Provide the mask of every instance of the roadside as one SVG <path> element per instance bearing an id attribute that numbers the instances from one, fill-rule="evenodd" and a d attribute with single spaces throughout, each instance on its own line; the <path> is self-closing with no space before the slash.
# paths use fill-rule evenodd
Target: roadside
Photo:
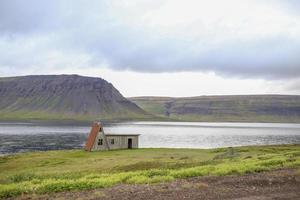
<path id="1" fill-rule="evenodd" d="M 128 199 L 132 200 L 151 199 L 158 200 L 165 199 L 163 200 L 190 199 L 194 200 L 209 199 L 219 200 L 217 199 L 255 200 L 264 200 L 275 199 L 279 200 L 296 199 L 300 199 L 300 177 L 299 170 L 291 169 L 283 169 L 267 172 L 258 173 L 243 175 L 212 177 L 200 177 L 185 179 L 179 179 L 168 183 L 136 185 L 120 184 L 110 188 L 90 190 L 75 192 L 65 192 L 42 195 L 28 195 L 18 197 L 17 200 L 38 199 L 74 199 L 89 200 L 96 199 L 111 200 Z"/>

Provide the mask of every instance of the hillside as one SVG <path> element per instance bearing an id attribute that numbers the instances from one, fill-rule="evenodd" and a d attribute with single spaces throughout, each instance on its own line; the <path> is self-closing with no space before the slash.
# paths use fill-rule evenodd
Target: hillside
<path id="1" fill-rule="evenodd" d="M 300 96 L 296 95 L 230 95 L 226 96 L 205 96 L 181 98 L 161 97 L 134 97 L 128 98 L 146 111 L 160 117 L 165 117 L 171 120 L 198 121 L 229 121 L 252 122 L 300 122 Z"/>
<path id="2" fill-rule="evenodd" d="M 66 119 L 85 120 L 106 119 L 110 120 L 125 119 L 144 119 L 152 117 L 135 104 L 124 98 L 114 86 L 103 79 L 99 78 L 84 77 L 76 75 L 39 75 L 37 76 L 28 76 L 16 77 L 0 78 L 0 119 L 5 120 L 34 119 Z"/>

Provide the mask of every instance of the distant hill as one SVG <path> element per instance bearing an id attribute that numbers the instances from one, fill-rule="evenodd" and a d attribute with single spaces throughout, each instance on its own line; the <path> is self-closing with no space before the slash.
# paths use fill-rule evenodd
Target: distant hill
<path id="1" fill-rule="evenodd" d="M 39 75 L 37 76 L 28 76 L 16 77 L 0 78 L 0 119 L 5 120 L 34 119 L 65 119 L 86 120 L 105 119 L 109 120 L 128 119 L 147 119 L 152 117 L 135 104 L 131 102 L 121 95 L 118 90 L 114 88 L 114 86 L 103 79 L 97 78 L 86 77 L 75 75 Z"/>
<path id="2" fill-rule="evenodd" d="M 133 97 L 129 99 L 148 112 L 161 117 L 165 117 L 171 120 L 198 121 L 229 121 L 252 122 L 300 122 L 300 96 L 296 95 L 234 95 L 230 96 L 205 96 L 181 98 L 161 97 Z"/>

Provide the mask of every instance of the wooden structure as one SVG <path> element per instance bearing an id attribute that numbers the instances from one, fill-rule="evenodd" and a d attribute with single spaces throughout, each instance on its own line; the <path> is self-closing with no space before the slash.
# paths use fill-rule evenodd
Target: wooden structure
<path id="1" fill-rule="evenodd" d="M 102 126 L 100 122 L 94 122 L 93 124 L 84 149 L 87 151 L 97 151 L 101 150 L 120 149 L 127 149 L 138 148 L 138 142 L 139 134 L 105 134 Z"/>

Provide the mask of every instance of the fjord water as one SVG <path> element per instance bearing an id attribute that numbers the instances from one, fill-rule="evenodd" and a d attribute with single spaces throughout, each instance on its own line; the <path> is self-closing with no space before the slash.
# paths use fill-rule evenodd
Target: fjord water
<path id="1" fill-rule="evenodd" d="M 266 123 L 217 123 L 195 122 L 129 122 L 125 123 L 119 123 L 105 124 L 105 133 L 132 134 L 141 134 L 139 147 L 147 147 L 194 148 L 211 148 L 235 146 L 254 145 L 287 144 L 300 144 L 300 124 Z M 31 151 L 36 150 L 74 149 L 82 148 L 84 144 L 90 129 L 90 126 L 66 125 L 48 125 L 36 123 L 0 123 L 0 154 Z"/>

